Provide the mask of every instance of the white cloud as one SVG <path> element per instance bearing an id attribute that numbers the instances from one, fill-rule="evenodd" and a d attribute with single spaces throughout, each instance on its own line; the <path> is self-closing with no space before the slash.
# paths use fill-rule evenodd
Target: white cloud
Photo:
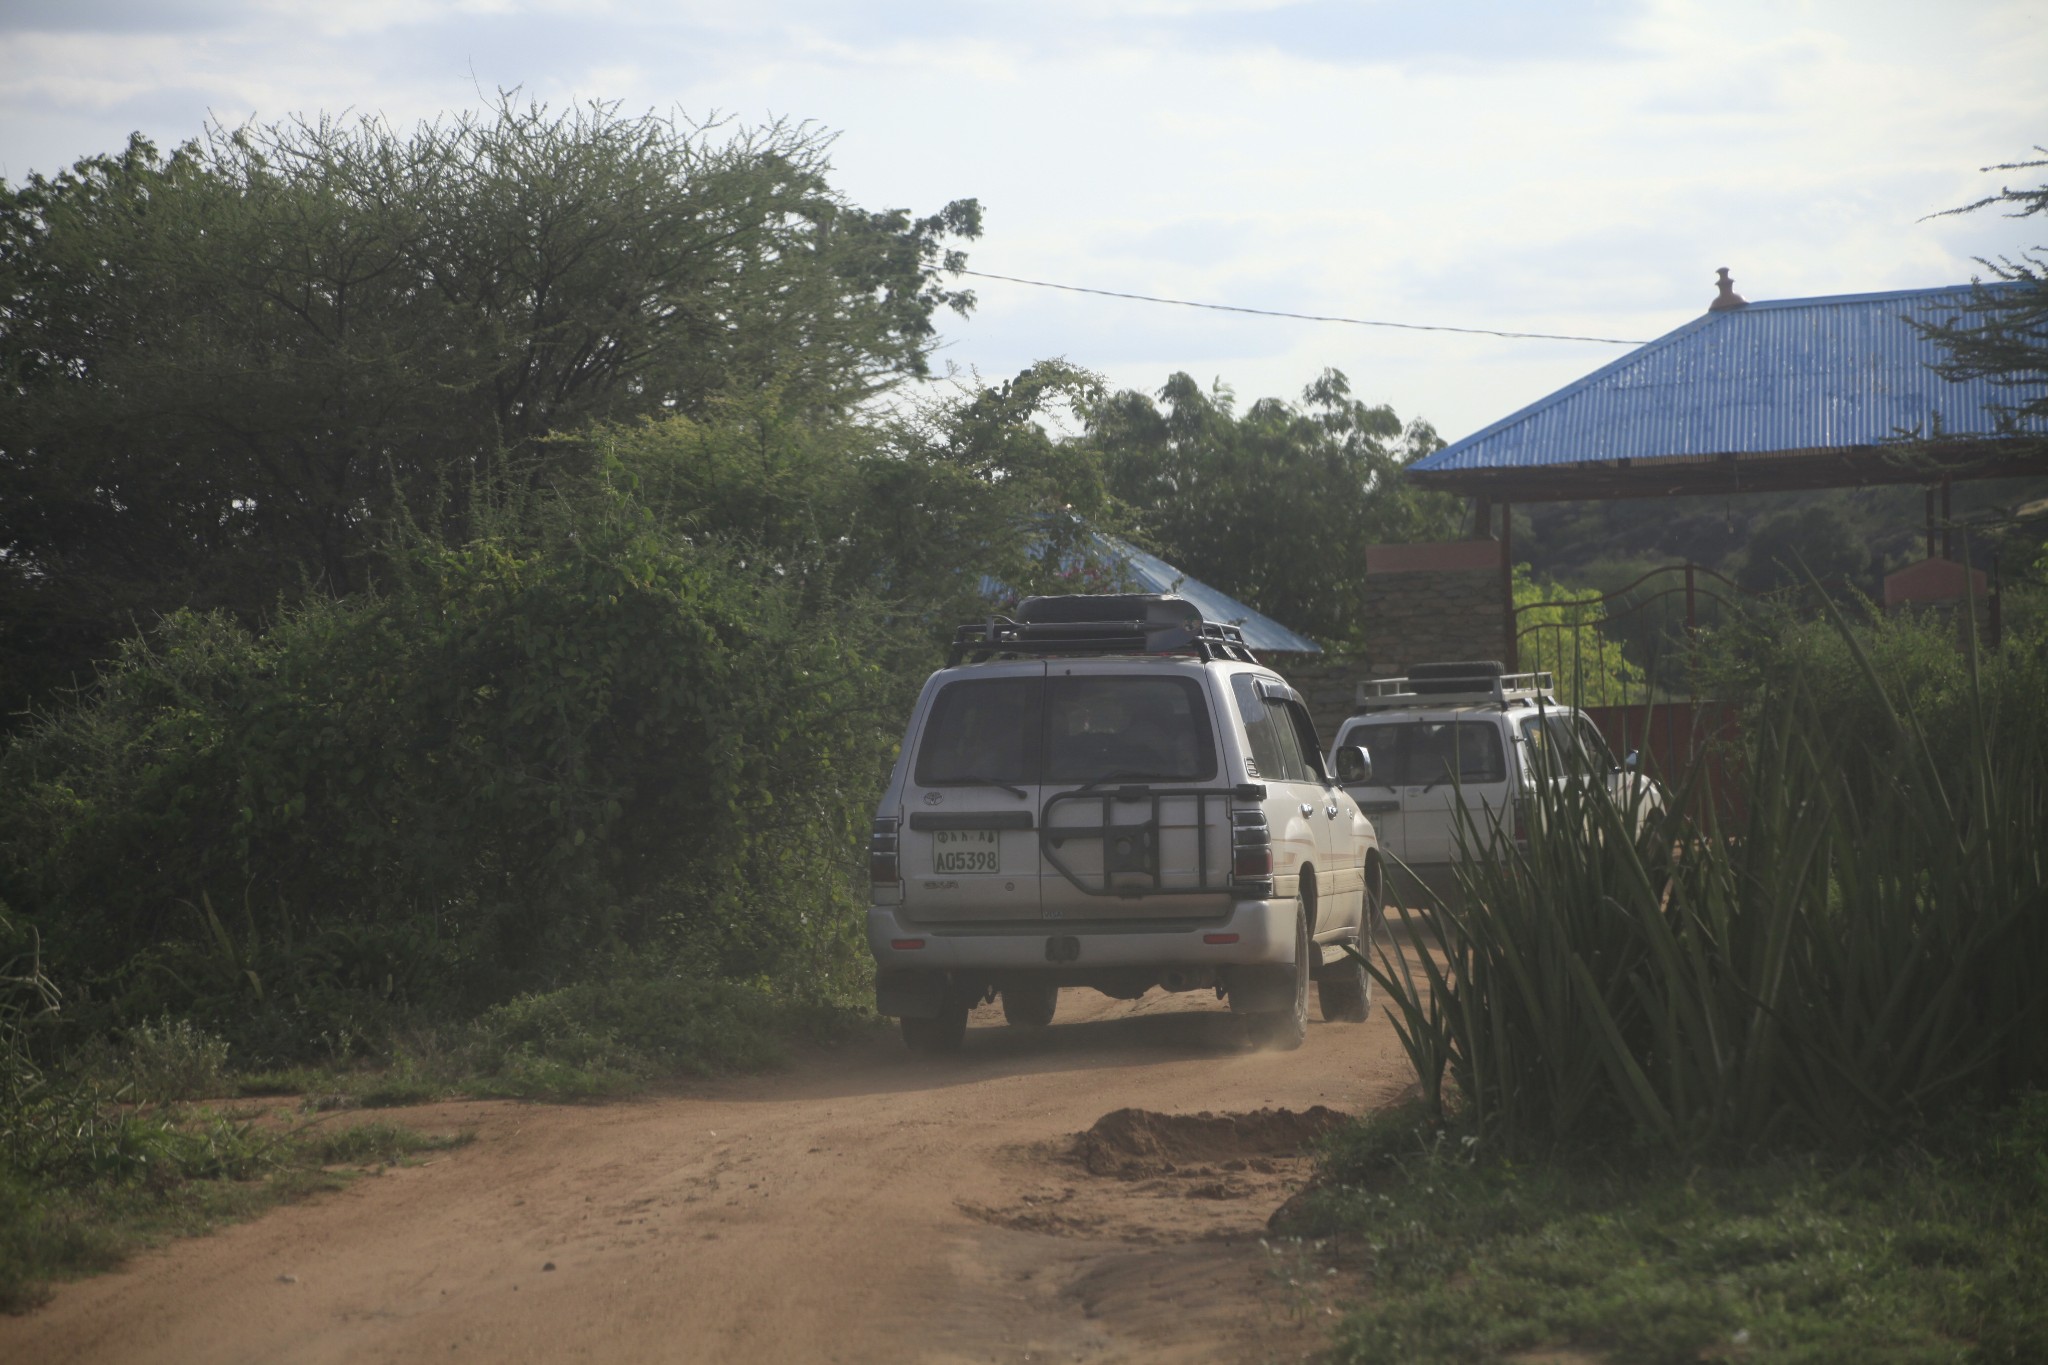
<path id="1" fill-rule="evenodd" d="M 366 0 L 326 5 L 98 0 L 83 9 L 44 3 L 0 45 L 0 173 L 15 177 L 119 146 L 134 127 L 167 144 L 198 132 L 209 110 L 231 121 L 347 108 L 409 123 L 516 86 L 539 98 L 613 97 L 626 108 L 809 118 L 843 132 L 834 150 L 840 186 L 858 203 L 926 209 L 963 194 L 983 199 L 989 228 L 971 263 L 999 273 L 1203 300 L 1413 322 L 1648 338 L 1697 315 L 1711 296 L 1713 267 L 1728 264 L 1752 299 L 1923 285 L 1968 278 L 1972 257 L 2030 246 L 2020 225 L 1986 216 L 1925 220 L 1996 185 L 1975 169 L 2048 140 L 2048 31 L 2033 0 L 1926 5 L 1902 0 L 1596 0 L 1542 7 L 1497 0 L 1147 0 L 919 6 L 861 0 L 764 0 L 752 6 L 666 0 Z M 1462 435 L 1613 357 L 1614 349 L 1321 326 L 1059 295 L 977 279 L 983 306 L 971 320 L 945 319 L 946 359 L 996 377 L 1056 353 L 1148 390 L 1177 368 L 1228 381 L 1243 397 L 1294 393 L 1325 364 L 1346 369 L 1359 393 Z"/>

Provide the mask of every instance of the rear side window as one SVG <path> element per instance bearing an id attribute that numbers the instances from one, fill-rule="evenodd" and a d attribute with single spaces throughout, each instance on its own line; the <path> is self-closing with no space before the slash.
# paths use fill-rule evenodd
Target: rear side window
<path id="1" fill-rule="evenodd" d="M 947 684 L 936 697 L 919 749 L 915 777 L 920 786 L 938 786 L 976 782 L 1037 783 L 1044 680 L 1040 676 L 960 680 Z"/>
<path id="2" fill-rule="evenodd" d="M 1290 701 L 1284 704 L 1284 716 L 1291 723 L 1309 780 L 1325 782 L 1330 778 L 1312 721 L 1305 708 L 1298 703 Z"/>
<path id="3" fill-rule="evenodd" d="M 1618 767 L 1604 736 L 1597 726 L 1581 712 L 1577 717 L 1581 745 L 1596 771 L 1612 770 Z"/>
<path id="4" fill-rule="evenodd" d="M 1537 772 L 1550 776 L 1598 776 L 1615 767 L 1605 740 L 1588 719 L 1573 713 L 1552 711 L 1522 721 L 1523 734 L 1529 743 Z"/>
<path id="5" fill-rule="evenodd" d="M 1216 775 L 1215 748 L 1203 693 L 1195 679 L 1184 677 L 1086 675 L 1055 677 L 1047 682 L 1044 729 L 1044 781 L 1051 783 L 1086 782 L 1115 777 L 1201 782 Z"/>
<path id="6" fill-rule="evenodd" d="M 1444 784 L 1454 780 L 1461 784 L 1490 784 L 1506 780 L 1505 755 L 1497 725 L 1487 721 L 1425 721 L 1359 725 L 1346 732 L 1343 743 L 1366 747 L 1372 759 L 1372 785 L 1395 786 Z"/>
<path id="7" fill-rule="evenodd" d="M 1315 780 L 1303 751 L 1301 735 L 1284 702 L 1263 697 L 1255 675 L 1241 673 L 1232 676 L 1232 689 L 1256 771 L 1246 776 L 1269 781 L 1305 782 Z"/>

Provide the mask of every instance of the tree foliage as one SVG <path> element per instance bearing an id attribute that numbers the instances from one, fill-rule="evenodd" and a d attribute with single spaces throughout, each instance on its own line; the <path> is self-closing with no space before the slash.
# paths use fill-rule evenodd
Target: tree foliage
<path id="1" fill-rule="evenodd" d="M 1877 595 L 1880 575 L 1871 573 L 1872 550 L 1857 537 L 1854 529 L 1835 508 L 1825 503 L 1781 511 L 1763 520 L 1753 531 L 1741 569 L 1735 574 L 1736 585 L 1746 592 L 1757 595 L 1804 586 L 1815 581 L 1827 589 Z"/>
<path id="2" fill-rule="evenodd" d="M 423 537 L 393 552 L 377 592 L 304 598 L 256 633 L 222 612 L 178 611 L 124 649 L 86 703 L 50 714 L 0 749 L 0 892 L 114 1020 L 197 1010 L 258 1054 L 303 1048 L 355 1001 L 451 1010 L 573 980 L 616 953 L 656 953 L 708 976 L 820 984 L 858 961 L 859 844 L 910 698 L 938 657 L 936 627 L 981 614 L 984 575 L 995 571 L 1023 592 L 1052 588 L 1067 560 L 1044 530 L 1078 486 L 1073 460 L 1032 418 L 1066 373 L 1050 366 L 902 425 L 798 415 L 765 394 L 714 402 L 705 415 L 603 425 L 555 443 L 549 488 L 493 493 L 463 542 Z"/>
<path id="3" fill-rule="evenodd" d="M 146 140 L 0 192 L 0 672 L 18 680 L 9 707 L 86 671 L 111 640 L 173 607 L 224 608 L 246 623 L 311 586 L 342 595 L 371 583 L 393 523 L 406 520 L 460 536 L 479 485 L 552 478 L 546 435 L 597 421 L 704 411 L 720 398 L 773 390 L 785 408 L 842 413 L 901 376 L 924 373 L 937 309 L 968 310 L 973 298 L 939 283 L 962 259 L 946 242 L 979 234 L 979 206 L 962 199 L 927 217 L 857 208 L 830 187 L 826 138 L 806 127 L 692 127 L 599 104 L 558 112 L 506 98 L 493 111 L 397 133 L 377 120 L 303 122 L 220 130 L 162 156 Z"/>
<path id="4" fill-rule="evenodd" d="M 1439 538 L 1454 534 L 1459 508 L 1451 496 L 1419 492 L 1401 483 L 1401 466 L 1442 444 L 1426 423 L 1403 424 L 1391 408 L 1354 399 L 1344 374 L 1331 368 L 1304 389 L 1300 403 L 1265 398 L 1237 414 L 1232 394 L 1220 384 L 1205 391 L 1186 373 L 1173 374 L 1154 399 L 1132 390 L 1113 394 L 1088 409 L 1087 442 L 1100 452 L 1109 489 L 1128 509 L 1138 532 L 1175 564 L 1325 643 L 1350 641 L 1361 628 L 1365 548 L 1370 544 Z"/>

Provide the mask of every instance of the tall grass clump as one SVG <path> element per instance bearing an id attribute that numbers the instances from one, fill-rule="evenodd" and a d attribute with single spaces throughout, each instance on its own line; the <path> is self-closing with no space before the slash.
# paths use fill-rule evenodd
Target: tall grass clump
<path id="1" fill-rule="evenodd" d="M 1568 780 L 1539 794 L 1523 845 L 1467 823 L 1460 903 L 1409 921 L 1416 960 L 1394 942 L 1370 965 L 1437 1116 L 1451 1110 L 1508 1151 L 1624 1142 L 1690 1153 L 1749 1150 L 1770 1143 L 1832 1145 L 1911 1125 L 1956 1102 L 1998 1103 L 2048 1082 L 2048 999 L 2038 989 L 2048 947 L 2048 650 L 2024 648 L 1954 660 L 1959 686 L 1904 688 L 1852 627 L 1833 624 L 1847 669 L 1780 672 L 1747 709 L 1741 757 L 1746 813 L 1729 827 L 1686 820 L 1701 772 L 1682 775 L 1661 817 L 1635 830 L 1599 780 Z"/>

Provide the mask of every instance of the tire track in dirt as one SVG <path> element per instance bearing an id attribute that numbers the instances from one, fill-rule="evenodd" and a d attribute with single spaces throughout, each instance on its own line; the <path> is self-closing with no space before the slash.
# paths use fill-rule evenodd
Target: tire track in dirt
<path id="1" fill-rule="evenodd" d="M 387 1115 L 428 1131 L 475 1130 L 474 1145 L 215 1234 L 146 1253 L 116 1274 L 61 1287 L 43 1310 L 0 1322 L 0 1358 L 41 1363 L 505 1361 L 1146 1362 L 1297 1360 L 1325 1343 L 1324 1293 L 1306 1267 L 1262 1245 L 1266 1217 L 1307 1175 L 1299 1134 L 1365 1108 L 1409 1079 L 1388 1023 L 1314 1026 L 1299 1052 L 1263 1055 L 1244 1048 L 1241 1023 L 1208 999 L 1183 996 L 1116 1002 L 1069 990 L 1050 1029 L 1006 1029 L 996 1008 L 978 1010 L 960 1056 L 917 1059 L 886 1034 L 810 1051 L 780 1074 L 683 1085 L 654 1098 L 596 1106 L 448 1103 Z"/>

